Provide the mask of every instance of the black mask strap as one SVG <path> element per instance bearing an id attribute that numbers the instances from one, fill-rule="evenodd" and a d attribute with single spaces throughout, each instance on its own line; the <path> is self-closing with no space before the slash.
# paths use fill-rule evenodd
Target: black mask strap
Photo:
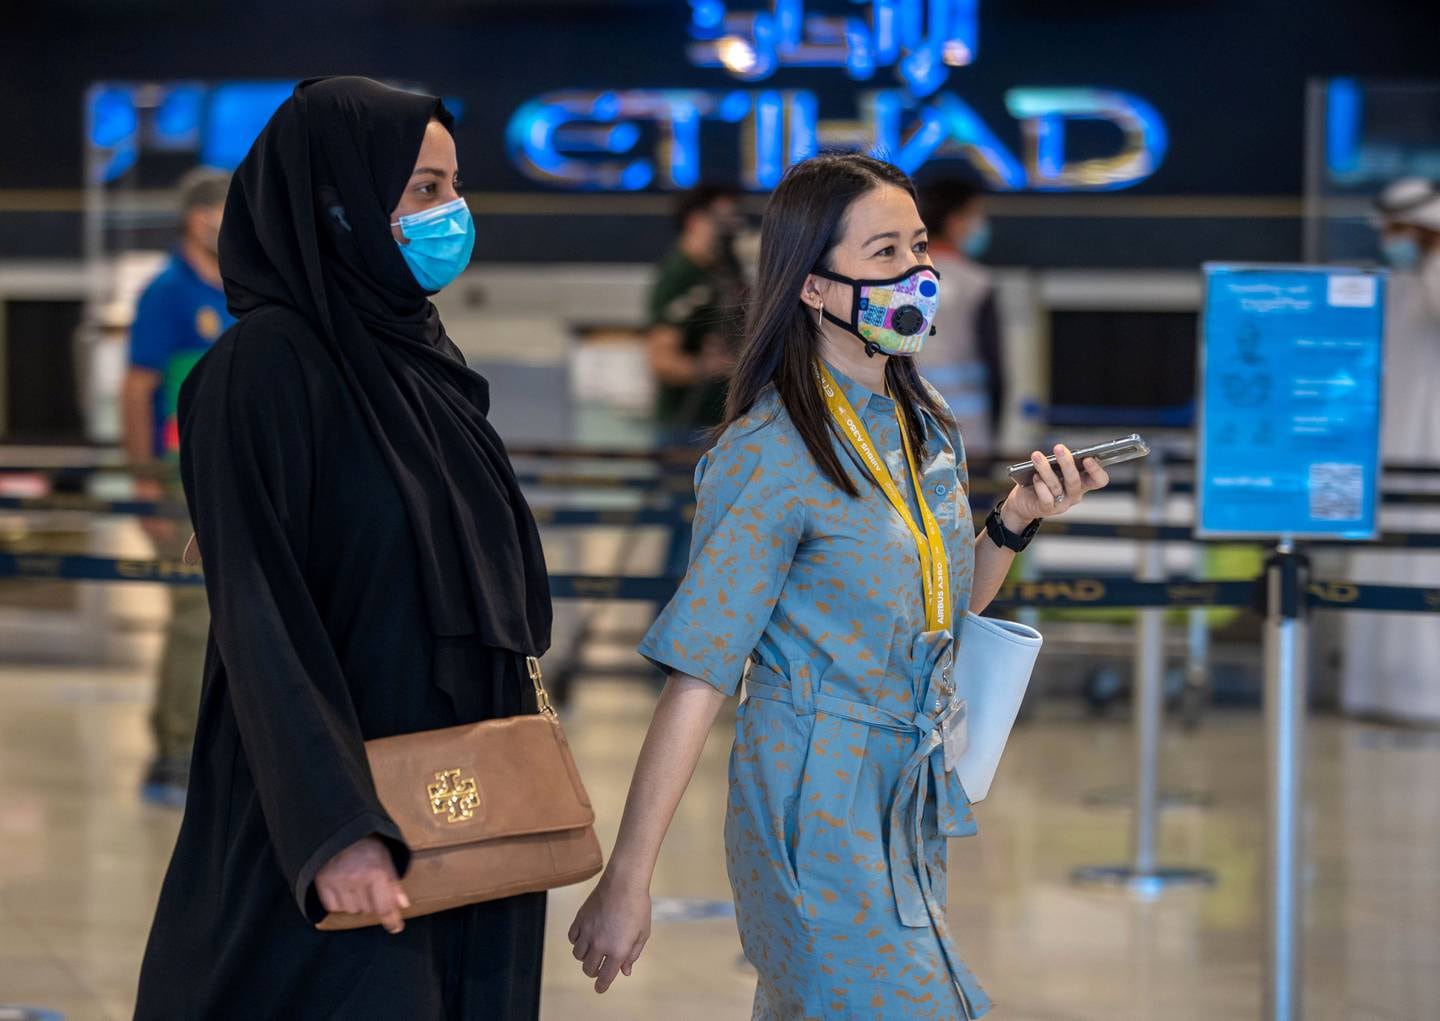
<path id="1" fill-rule="evenodd" d="M 828 320 L 862 341 L 867 357 L 873 358 L 882 351 L 877 345 L 861 336 L 853 325 L 844 321 L 822 308 L 822 316 Z"/>
<path id="2" fill-rule="evenodd" d="M 858 330 L 859 307 L 862 282 L 855 279 L 820 268 L 814 268 L 812 274 L 834 282 L 850 285 L 852 292 L 852 303 L 849 321 L 843 320 L 822 307 L 822 316 L 863 342 L 866 356 L 872 358 L 882 351 L 879 347 L 862 336 Z"/>

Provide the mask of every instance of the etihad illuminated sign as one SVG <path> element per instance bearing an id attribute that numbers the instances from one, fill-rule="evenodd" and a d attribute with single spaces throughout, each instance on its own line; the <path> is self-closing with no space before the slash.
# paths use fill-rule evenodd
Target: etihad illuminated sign
<path id="1" fill-rule="evenodd" d="M 1017 152 L 958 93 L 944 89 L 953 69 L 973 63 L 978 54 L 977 0 L 869 0 L 842 17 L 807 12 L 804 0 L 774 0 L 768 10 L 735 12 L 722 0 L 692 0 L 687 55 L 694 66 L 718 70 L 754 88 L 582 90 L 551 91 L 520 106 L 507 127 L 507 148 L 514 165 L 531 178 L 557 187 L 586 190 L 632 190 L 689 188 L 700 181 L 702 124 L 733 125 L 738 133 L 744 183 L 757 191 L 774 188 L 787 167 L 826 149 L 868 150 L 912 172 L 937 159 L 965 159 L 997 190 L 1074 191 L 1124 189 L 1152 175 L 1164 159 L 1168 135 L 1161 115 L 1142 98 L 1113 89 L 1018 87 L 1005 92 L 1005 105 L 1021 140 Z M 786 68 L 840 68 L 852 81 L 876 85 L 857 90 L 853 117 L 822 121 L 815 91 L 779 88 L 762 85 Z M 1104 157 L 1071 158 L 1067 152 L 1067 126 L 1079 121 L 1102 121 L 1119 130 L 1119 147 Z M 875 81 L 887 69 L 894 84 Z"/>

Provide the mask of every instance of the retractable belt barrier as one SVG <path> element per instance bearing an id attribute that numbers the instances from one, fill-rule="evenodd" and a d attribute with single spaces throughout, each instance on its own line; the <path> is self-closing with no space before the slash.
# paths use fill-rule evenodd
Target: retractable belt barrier
<path id="1" fill-rule="evenodd" d="M 515 478 L 520 485 L 536 489 L 581 490 L 640 493 L 668 498 L 678 504 L 693 502 L 693 472 L 632 476 L 566 471 L 520 471 Z M 146 516 L 184 514 L 183 502 L 175 501 L 104 500 L 80 493 L 56 493 L 43 497 L 0 497 L 0 510 L 66 510 Z M 36 468 L 0 465 L 0 474 L 41 474 L 78 484 L 88 475 L 111 473 L 122 475 L 131 474 L 125 467 Z M 964 488 L 976 507 L 986 507 L 1012 490 L 1013 483 L 973 474 Z M 1379 493 L 1381 503 L 1388 506 L 1440 506 L 1440 492 L 1388 492 Z M 1127 479 L 1112 480 L 1103 493 L 1110 495 L 1127 495 L 1139 492 L 1138 481 Z M 1194 482 L 1174 479 L 1168 483 L 1168 491 L 1175 495 L 1194 494 Z M 161 477 L 152 472 L 149 477 Z"/>
<path id="2" fill-rule="evenodd" d="M 551 446 L 543 445 L 511 445 L 506 448 L 512 459 L 526 459 L 614 461 L 658 465 L 667 470 L 691 471 L 707 448 L 700 446 L 677 446 L 644 448 Z M 0 474 L 52 474 L 129 473 L 132 467 L 120 460 L 106 460 L 102 457 L 94 461 L 72 464 L 28 465 L 0 465 Z M 971 472 L 977 476 L 1029 460 L 1030 452 L 1017 452 L 1010 454 L 999 453 L 966 458 Z M 1440 475 L 1440 464 L 1426 463 L 1392 462 L 1383 466 L 1386 473 L 1418 475 Z M 1164 453 L 1166 465 L 1181 468 L 1194 467 L 1194 458 Z M 154 474 L 156 465 L 143 468 L 144 473 Z M 118 448 L 95 448 L 100 451 L 116 451 Z"/>
<path id="3" fill-rule="evenodd" d="M 553 527 L 598 526 L 618 527 L 669 526 L 694 520 L 695 506 L 687 502 L 666 507 L 610 509 L 567 508 L 532 508 L 534 516 L 539 525 Z M 0 497 L 0 510 L 35 512 L 68 512 L 145 517 L 184 517 L 185 505 L 172 501 L 103 500 L 86 496 L 65 494 L 40 498 Z M 1045 536 L 1226 545 L 1245 545 L 1244 539 L 1198 538 L 1184 525 L 1163 526 L 1118 522 L 1082 522 L 1055 519 L 1045 522 Z M 1386 533 L 1371 541 L 1320 540 L 1307 543 L 1311 547 L 1346 548 L 1440 549 L 1440 533 Z"/>
<path id="4" fill-rule="evenodd" d="M 179 518 L 188 515 L 184 503 L 174 501 L 105 500 L 86 496 L 61 494 L 55 496 L 36 498 L 0 497 L 0 511 L 9 510 L 31 512 L 68 512 L 150 518 Z M 546 526 L 613 526 L 617 527 L 668 526 L 693 520 L 695 505 L 686 503 L 670 507 L 599 509 L 575 508 L 531 508 L 538 524 Z"/>
<path id="5" fill-rule="evenodd" d="M 1262 604 L 1262 578 L 1234 581 L 1186 579 L 1152 582 L 1123 578 L 1069 576 L 1005 583 L 991 606 L 998 608 L 1118 608 L 1209 607 L 1259 608 Z M 39 553 L 0 553 L 0 579 L 84 581 L 115 583 L 132 582 L 190 585 L 203 584 L 202 568 L 175 560 L 124 559 Z M 1314 609 L 1440 613 L 1440 588 L 1391 586 L 1320 580 L 1307 585 L 1308 605 Z M 554 598 L 665 602 L 675 592 L 679 579 L 656 576 L 625 576 L 557 575 L 550 579 Z"/>
<path id="6" fill-rule="evenodd" d="M 634 491 L 688 498 L 693 493 L 693 483 L 689 476 L 669 475 L 635 477 L 582 474 L 538 473 L 517 473 L 517 480 L 523 487 Z M 1013 483 L 984 478 L 972 477 L 965 486 L 966 492 L 976 505 L 983 505 L 1009 493 L 1013 487 Z M 1392 492 L 1378 494 L 1383 505 L 1440 506 L 1440 492 Z M 1135 494 L 1140 490 L 1135 480 L 1112 480 L 1102 492 L 1111 495 Z M 1192 481 L 1170 481 L 1168 491 L 1174 495 L 1194 494 L 1195 488 Z"/>

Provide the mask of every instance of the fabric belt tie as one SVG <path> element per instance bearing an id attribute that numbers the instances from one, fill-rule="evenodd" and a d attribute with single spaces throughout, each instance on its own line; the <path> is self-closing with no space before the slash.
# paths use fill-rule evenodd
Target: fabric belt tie
<path id="1" fill-rule="evenodd" d="M 822 694 L 813 695 L 812 706 L 796 706 L 787 678 L 757 663 L 746 682 L 747 698 L 777 702 L 791 707 L 799 715 L 823 714 L 872 727 L 916 735 L 917 747 L 904 766 L 890 809 L 890 867 L 897 911 L 904 926 L 922 929 L 943 922 L 944 894 L 935 884 L 944 882 L 944 875 L 932 873 L 924 824 L 927 808 L 933 800 L 937 839 L 943 849 L 944 838 L 974 835 L 976 828 L 963 787 L 956 773 L 945 770 L 941 733 L 943 719 L 919 711 L 907 716 L 877 706 Z M 957 807 L 965 806 L 963 816 Z"/>

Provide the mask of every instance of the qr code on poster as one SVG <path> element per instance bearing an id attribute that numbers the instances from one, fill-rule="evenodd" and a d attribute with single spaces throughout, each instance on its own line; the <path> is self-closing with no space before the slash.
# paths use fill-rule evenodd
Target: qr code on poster
<path id="1" fill-rule="evenodd" d="M 1363 465 L 1351 463 L 1317 463 L 1311 465 L 1309 481 L 1311 517 L 1316 520 L 1339 521 L 1360 520 L 1363 516 L 1364 486 Z"/>

